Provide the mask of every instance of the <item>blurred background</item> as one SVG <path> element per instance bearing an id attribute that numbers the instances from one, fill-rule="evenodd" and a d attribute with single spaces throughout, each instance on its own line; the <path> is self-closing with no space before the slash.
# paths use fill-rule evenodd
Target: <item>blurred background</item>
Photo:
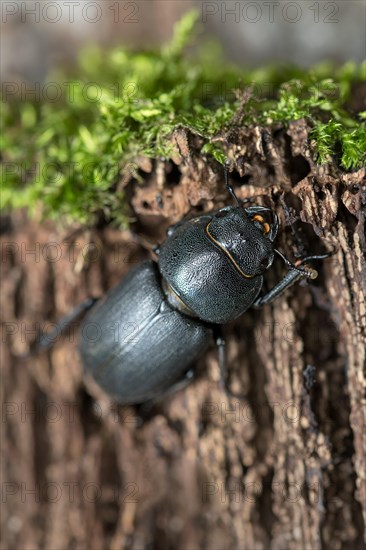
<path id="1" fill-rule="evenodd" d="M 3 0 L 1 4 L 1 82 L 42 82 L 51 71 L 58 67 L 71 64 L 83 46 L 92 43 L 97 43 L 105 47 L 119 44 L 137 48 L 157 46 L 171 37 L 173 25 L 187 10 L 198 6 L 204 31 L 220 39 L 227 58 L 244 65 L 255 66 L 273 61 L 296 64 L 305 67 L 325 59 L 340 62 L 352 60 L 360 62 L 365 58 L 366 39 L 365 1 L 359 0 L 316 1 L 311 0 L 291 1 L 258 0 L 254 1 L 240 1 L 150 0 L 125 1 L 119 0 L 37 1 Z"/>

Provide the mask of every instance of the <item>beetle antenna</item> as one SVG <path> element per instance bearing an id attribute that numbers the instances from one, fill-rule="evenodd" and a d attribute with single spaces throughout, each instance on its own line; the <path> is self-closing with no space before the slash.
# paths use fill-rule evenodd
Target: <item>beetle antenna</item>
<path id="1" fill-rule="evenodd" d="M 229 184 L 229 180 L 228 176 L 229 172 L 229 169 L 231 165 L 231 161 L 227 158 L 225 161 L 224 167 L 224 171 L 225 185 L 231 196 L 233 197 L 236 202 L 237 206 L 241 206 L 241 204 L 231 185 Z"/>

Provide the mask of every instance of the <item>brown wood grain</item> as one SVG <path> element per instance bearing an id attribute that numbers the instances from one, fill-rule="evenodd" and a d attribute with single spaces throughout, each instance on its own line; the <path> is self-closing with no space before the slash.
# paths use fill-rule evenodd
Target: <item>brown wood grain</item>
<path id="1" fill-rule="evenodd" d="M 231 178 L 241 199 L 256 196 L 256 202 L 276 208 L 282 224 L 277 246 L 290 257 L 333 250 L 335 254 L 317 265 L 319 279 L 292 288 L 284 297 L 259 311 L 249 311 L 241 320 L 225 328 L 231 388 L 242 393 L 242 400 L 230 398 L 219 387 L 219 370 L 214 349 L 198 363 L 196 380 L 187 388 L 163 400 L 139 422 L 140 410 L 114 405 L 82 372 L 77 350 L 77 328 L 61 338 L 50 353 L 23 358 L 29 351 L 37 328 L 46 329 L 86 296 L 103 294 L 148 253 L 131 233 L 105 227 L 97 230 L 29 221 L 22 212 L 14 213 L 2 239 L 2 421 L 2 549 L 174 549 L 178 550 L 267 549 L 365 548 L 366 499 L 365 406 L 366 279 L 364 226 L 366 205 L 365 169 L 346 175 L 332 162 L 322 168 L 315 164 L 305 121 L 296 121 L 287 129 L 237 128 L 218 138 L 230 144 L 228 152 L 237 167 Z M 126 183 L 140 241 L 154 244 L 163 238 L 166 227 L 190 213 L 221 206 L 227 201 L 221 169 L 199 156 L 200 139 L 180 133 L 175 139 L 177 149 L 169 163 L 149 165 L 142 184 Z M 269 286 L 283 274 L 285 267 L 278 260 L 266 279 Z M 239 174 L 246 179 L 239 189 Z"/>

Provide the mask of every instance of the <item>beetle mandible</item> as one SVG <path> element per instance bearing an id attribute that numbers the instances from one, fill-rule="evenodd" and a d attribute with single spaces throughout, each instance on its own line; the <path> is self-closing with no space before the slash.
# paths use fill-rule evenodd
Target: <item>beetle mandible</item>
<path id="1" fill-rule="evenodd" d="M 317 271 L 303 265 L 308 261 L 329 256 L 307 256 L 295 265 L 273 246 L 279 227 L 277 215 L 270 209 L 262 206 L 243 207 L 228 181 L 228 163 L 225 167 L 225 185 L 235 201 L 234 205 L 181 222 L 169 228 L 165 242 L 155 249 L 158 261 L 146 261 L 133 270 L 101 299 L 88 299 L 80 305 L 58 325 L 58 330 L 64 328 L 83 311 L 90 310 L 81 327 L 80 353 L 85 370 L 91 373 L 100 386 L 116 401 L 122 404 L 138 404 L 153 400 L 181 387 L 190 380 L 192 364 L 206 352 L 214 338 L 217 344 L 222 385 L 226 385 L 225 345 L 220 326 L 241 317 L 251 306 L 258 307 L 271 302 L 299 279 L 317 277 Z M 287 263 L 288 272 L 267 294 L 260 295 L 263 284 L 263 275 L 272 265 L 276 253 Z M 127 326 L 137 327 L 137 332 L 128 338 L 119 328 Z M 41 347 L 48 347 L 52 335 L 46 335 L 41 342 Z"/>

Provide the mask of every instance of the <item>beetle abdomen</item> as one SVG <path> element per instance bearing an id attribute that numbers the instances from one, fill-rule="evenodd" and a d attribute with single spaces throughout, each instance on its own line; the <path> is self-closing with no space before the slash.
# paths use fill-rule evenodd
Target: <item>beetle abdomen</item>
<path id="1" fill-rule="evenodd" d="M 158 395 L 184 376 L 189 367 L 209 346 L 212 339 L 212 330 L 201 322 L 181 314 L 170 306 L 161 288 L 160 276 L 155 263 L 148 261 L 136 268 L 101 300 L 91 311 L 82 325 L 80 350 L 84 366 L 102 387 L 120 403 L 136 403 L 143 402 Z"/>

